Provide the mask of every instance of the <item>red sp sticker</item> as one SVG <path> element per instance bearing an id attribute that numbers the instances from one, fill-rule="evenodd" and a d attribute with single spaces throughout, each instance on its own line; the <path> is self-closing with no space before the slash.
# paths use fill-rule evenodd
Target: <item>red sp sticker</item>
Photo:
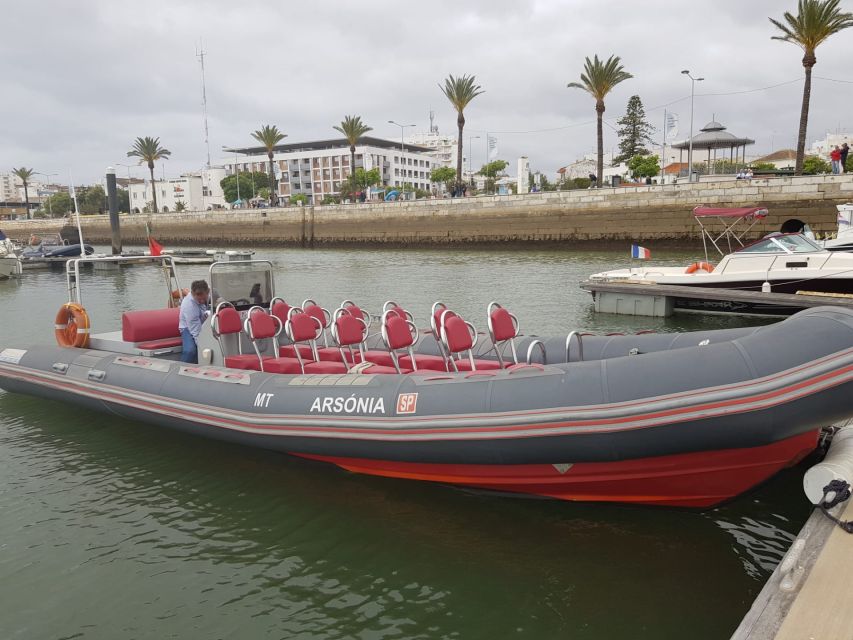
<path id="1" fill-rule="evenodd" d="M 399 394 L 396 409 L 396 414 L 412 414 L 416 413 L 416 409 L 418 393 L 407 393 L 403 394 Z"/>

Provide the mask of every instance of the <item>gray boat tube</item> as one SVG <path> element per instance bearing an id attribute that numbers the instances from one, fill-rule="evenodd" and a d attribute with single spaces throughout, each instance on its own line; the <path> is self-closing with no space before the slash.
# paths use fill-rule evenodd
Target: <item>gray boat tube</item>
<path id="1" fill-rule="evenodd" d="M 822 307 L 803 311 L 779 323 L 763 327 L 709 332 L 584 338 L 584 361 L 549 356 L 546 363 L 505 370 L 451 374 L 426 371 L 419 375 L 285 375 L 236 370 L 100 351 L 43 346 L 0 350 L 0 388 L 56 400 L 214 438 L 298 454 L 427 463 L 515 465 L 564 461 L 606 462 L 701 451 L 763 446 L 802 434 L 853 415 L 853 311 Z M 566 336 L 542 339 L 547 354 L 565 352 Z"/>

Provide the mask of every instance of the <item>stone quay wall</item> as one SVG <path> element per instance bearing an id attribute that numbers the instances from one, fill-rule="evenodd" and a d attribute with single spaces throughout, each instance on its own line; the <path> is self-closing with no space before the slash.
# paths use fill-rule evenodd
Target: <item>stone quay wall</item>
<path id="1" fill-rule="evenodd" d="M 629 241 L 656 244 L 692 244 L 700 241 L 701 233 L 690 211 L 697 205 L 720 207 L 767 206 L 771 214 L 752 229 L 749 239 L 778 229 L 789 217 L 807 221 L 818 234 L 834 233 L 837 227 L 836 205 L 853 200 L 853 175 L 827 175 L 710 182 L 656 186 L 636 186 L 501 196 L 265 209 L 125 215 L 120 216 L 123 244 L 145 244 L 147 223 L 161 245 L 232 246 L 437 245 L 558 242 L 563 243 L 604 244 Z M 31 234 L 61 231 L 68 237 L 76 237 L 67 220 L 5 221 L 2 228 L 10 237 L 26 239 Z M 83 237 L 90 243 L 111 244 L 109 216 L 82 216 Z"/>

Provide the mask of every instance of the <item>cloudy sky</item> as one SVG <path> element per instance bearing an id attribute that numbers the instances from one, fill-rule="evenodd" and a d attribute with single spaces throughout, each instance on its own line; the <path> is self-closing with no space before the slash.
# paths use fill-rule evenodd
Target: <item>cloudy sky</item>
<path id="1" fill-rule="evenodd" d="M 109 164 L 125 175 L 126 152 L 136 136 L 157 136 L 173 154 L 165 166 L 166 177 L 202 167 L 206 160 L 201 103 L 201 74 L 196 52 L 201 40 L 205 53 L 211 160 L 222 160 L 221 146 L 251 145 L 250 131 L 274 123 L 295 142 L 329 137 L 346 114 L 359 114 L 380 138 L 399 139 L 399 128 L 386 123 L 390 119 L 428 129 L 430 108 L 442 133 L 455 133 L 455 114 L 437 85 L 449 74 L 474 74 L 485 92 L 466 109 L 466 135 L 484 136 L 473 142 L 473 164 L 483 164 L 486 130 L 498 138 L 499 157 L 510 161 L 527 154 L 533 169 L 551 173 L 595 149 L 594 103 L 586 93 L 565 86 L 579 77 L 585 56 L 617 54 L 634 78 L 618 86 L 608 97 L 606 117 L 614 127 L 631 95 L 639 94 L 652 124 L 661 126 L 664 106 L 680 116 L 680 137 L 687 135 L 690 115 L 690 81 L 679 72 L 684 68 L 707 79 L 696 85 L 694 128 L 698 129 L 714 115 L 734 133 L 756 139 L 755 153 L 795 146 L 802 89 L 801 49 L 769 38 L 775 30 L 767 19 L 795 9 L 796 0 L 725 0 L 693 3 L 656 0 L 635 3 L 601 0 L 436 0 L 420 3 L 381 0 L 306 2 L 176 0 L 127 3 L 101 0 L 5 3 L 0 48 L 2 98 L 0 102 L 0 172 L 22 165 L 80 183 L 97 180 Z M 834 36 L 817 50 L 808 137 L 809 143 L 831 131 L 853 129 L 853 76 L 848 63 L 853 41 L 853 29 Z M 605 125 L 605 148 L 618 144 L 614 129 Z M 132 175 L 143 176 L 143 169 L 133 166 Z"/>

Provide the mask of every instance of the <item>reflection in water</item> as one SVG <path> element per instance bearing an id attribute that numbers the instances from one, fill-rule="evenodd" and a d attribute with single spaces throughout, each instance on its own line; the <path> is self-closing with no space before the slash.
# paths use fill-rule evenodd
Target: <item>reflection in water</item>
<path id="1" fill-rule="evenodd" d="M 424 483 L 357 476 L 323 464 L 213 442 L 59 404 L 0 392 L 0 535 L 5 580 L 0 582 L 0 637 L 178 637 L 427 638 L 507 637 L 682 638 L 688 623 L 694 638 L 728 637 L 808 513 L 797 488 L 802 471 L 791 470 L 747 496 L 708 512 L 578 504 L 497 496 Z M 421 321 L 438 298 L 478 322 L 491 298 L 509 304 L 526 325 L 544 333 L 580 327 L 603 331 L 733 325 L 731 320 L 683 318 L 665 320 L 594 316 L 587 295 L 577 289 L 577 277 L 620 263 L 617 255 L 570 252 L 309 251 L 283 250 L 266 254 L 277 262 L 278 294 L 297 303 L 310 296 L 331 307 L 347 296 L 375 311 L 389 297 L 409 307 Z M 26 273 L 26 287 L 0 285 L 2 342 L 14 346 L 50 339 L 52 315 L 65 296 L 62 274 Z M 85 300 L 98 328 L 117 329 L 116 310 L 164 304 L 160 279 L 136 267 L 116 274 L 92 274 Z M 191 267 L 181 273 L 186 282 L 206 275 L 205 267 Z"/>

